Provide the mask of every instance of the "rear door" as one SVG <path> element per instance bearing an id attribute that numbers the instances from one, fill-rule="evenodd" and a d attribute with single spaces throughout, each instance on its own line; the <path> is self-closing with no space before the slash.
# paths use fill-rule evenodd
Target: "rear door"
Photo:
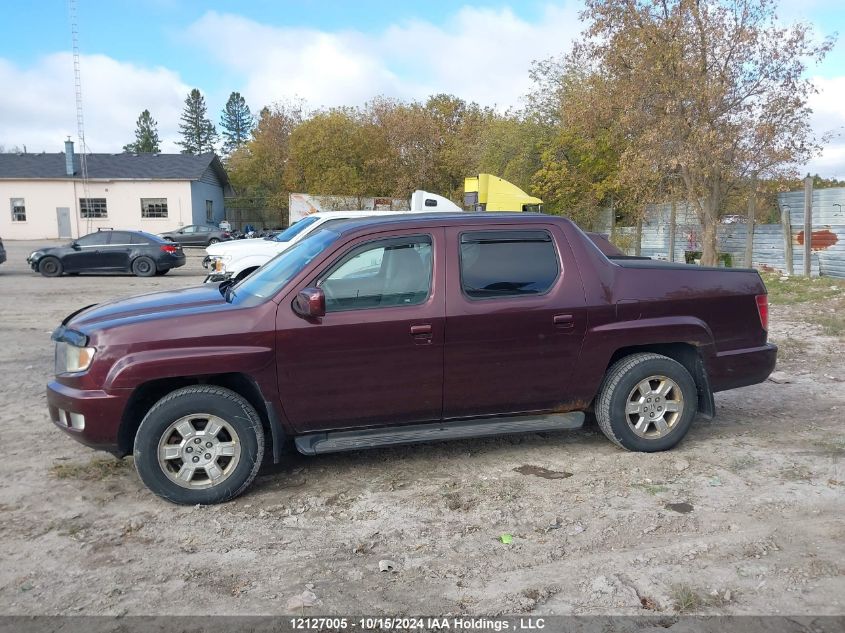
<path id="1" fill-rule="evenodd" d="M 523 224 L 446 229 L 448 246 L 447 313 L 444 377 L 444 417 L 451 418 L 545 410 L 565 410 L 572 405 L 572 383 L 586 329 L 585 297 L 580 275 L 562 231 L 554 224 Z"/>
<path id="2" fill-rule="evenodd" d="M 279 388 L 285 413 L 298 432 L 440 420 L 442 408 L 443 372 L 445 253 L 442 228 L 386 232 L 353 240 L 335 254 L 316 277 L 300 284 L 297 290 L 318 284 L 326 293 L 326 316 L 310 321 L 295 315 L 290 304 L 291 296 L 279 306 L 277 318 L 277 351 Z"/>
<path id="3" fill-rule="evenodd" d="M 130 251 L 134 248 L 131 244 L 131 233 L 123 231 L 112 231 L 109 243 L 100 248 L 99 259 L 99 267 L 104 269 L 115 270 L 127 270 L 129 266 L 129 259 Z"/>

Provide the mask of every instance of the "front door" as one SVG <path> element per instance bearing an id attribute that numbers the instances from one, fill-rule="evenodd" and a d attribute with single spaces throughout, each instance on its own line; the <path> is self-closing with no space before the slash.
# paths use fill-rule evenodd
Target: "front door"
<path id="1" fill-rule="evenodd" d="M 447 229 L 449 271 L 455 271 L 448 276 L 446 342 L 444 369 L 444 418 L 455 418 L 534 411 L 566 410 L 572 406 L 572 382 L 586 328 L 585 298 L 580 275 L 559 226 L 523 225 L 501 226 L 491 230 L 484 227 Z"/>
<path id="2" fill-rule="evenodd" d="M 58 238 L 70 238 L 72 235 L 71 230 L 70 213 L 70 209 L 66 207 L 56 207 L 58 230 Z"/>
<path id="3" fill-rule="evenodd" d="M 99 231 L 82 237 L 75 241 L 73 251 L 63 256 L 62 261 L 64 268 L 67 272 L 92 271 L 103 269 L 102 250 L 108 246 L 112 231 Z"/>
<path id="4" fill-rule="evenodd" d="M 442 413 L 445 258 L 442 229 L 412 231 L 383 233 L 378 239 L 360 238 L 351 242 L 313 279 L 301 287 L 320 285 L 326 296 L 326 316 L 310 322 L 296 315 L 290 305 L 291 296 L 279 306 L 277 318 L 277 347 L 279 391 L 285 414 L 299 433 L 359 426 L 400 424 L 439 420 Z"/>

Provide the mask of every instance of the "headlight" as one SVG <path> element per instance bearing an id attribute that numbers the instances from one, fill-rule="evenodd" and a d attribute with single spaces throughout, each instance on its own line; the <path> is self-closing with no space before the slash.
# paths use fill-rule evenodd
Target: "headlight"
<path id="1" fill-rule="evenodd" d="M 55 370 L 56 374 L 79 372 L 87 370 L 90 365 L 96 350 L 92 347 L 79 347 L 63 341 L 56 342 L 55 361 Z"/>
<path id="2" fill-rule="evenodd" d="M 232 258 L 229 254 L 224 256 L 212 257 L 209 268 L 213 272 L 224 272 L 227 264 Z"/>

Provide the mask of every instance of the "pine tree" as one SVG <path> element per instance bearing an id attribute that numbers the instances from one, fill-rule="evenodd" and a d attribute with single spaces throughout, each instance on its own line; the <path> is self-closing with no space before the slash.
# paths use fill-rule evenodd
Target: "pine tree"
<path id="1" fill-rule="evenodd" d="M 204 98 L 198 89 L 192 89 L 185 101 L 185 107 L 180 118 L 179 130 L 184 140 L 177 143 L 182 147 L 182 154 L 198 154 L 216 151 L 214 146 L 218 139 L 217 131 L 214 125 L 207 117 L 207 107 Z"/>
<path id="2" fill-rule="evenodd" d="M 254 120 L 249 107 L 239 92 L 232 92 L 221 114 L 220 126 L 224 141 L 223 146 L 223 152 L 227 155 L 247 142 L 254 126 Z"/>
<path id="3" fill-rule="evenodd" d="M 156 153 L 160 152 L 160 139 L 158 135 L 157 123 L 151 116 L 150 111 L 145 109 L 140 115 L 137 120 L 135 134 L 135 141 L 124 146 L 123 149 L 125 152 L 138 153 Z"/>

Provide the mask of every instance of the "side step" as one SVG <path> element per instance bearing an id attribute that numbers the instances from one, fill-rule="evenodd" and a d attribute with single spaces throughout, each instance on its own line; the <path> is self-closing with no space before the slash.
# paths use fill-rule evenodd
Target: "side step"
<path id="1" fill-rule="evenodd" d="M 443 440 L 483 437 L 509 434 L 554 431 L 578 429 L 583 425 L 585 417 L 584 412 L 571 412 L 560 414 L 513 416 L 490 418 L 478 420 L 430 423 L 359 430 L 316 433 L 299 436 L 295 438 L 296 447 L 301 454 L 310 455 Z"/>

